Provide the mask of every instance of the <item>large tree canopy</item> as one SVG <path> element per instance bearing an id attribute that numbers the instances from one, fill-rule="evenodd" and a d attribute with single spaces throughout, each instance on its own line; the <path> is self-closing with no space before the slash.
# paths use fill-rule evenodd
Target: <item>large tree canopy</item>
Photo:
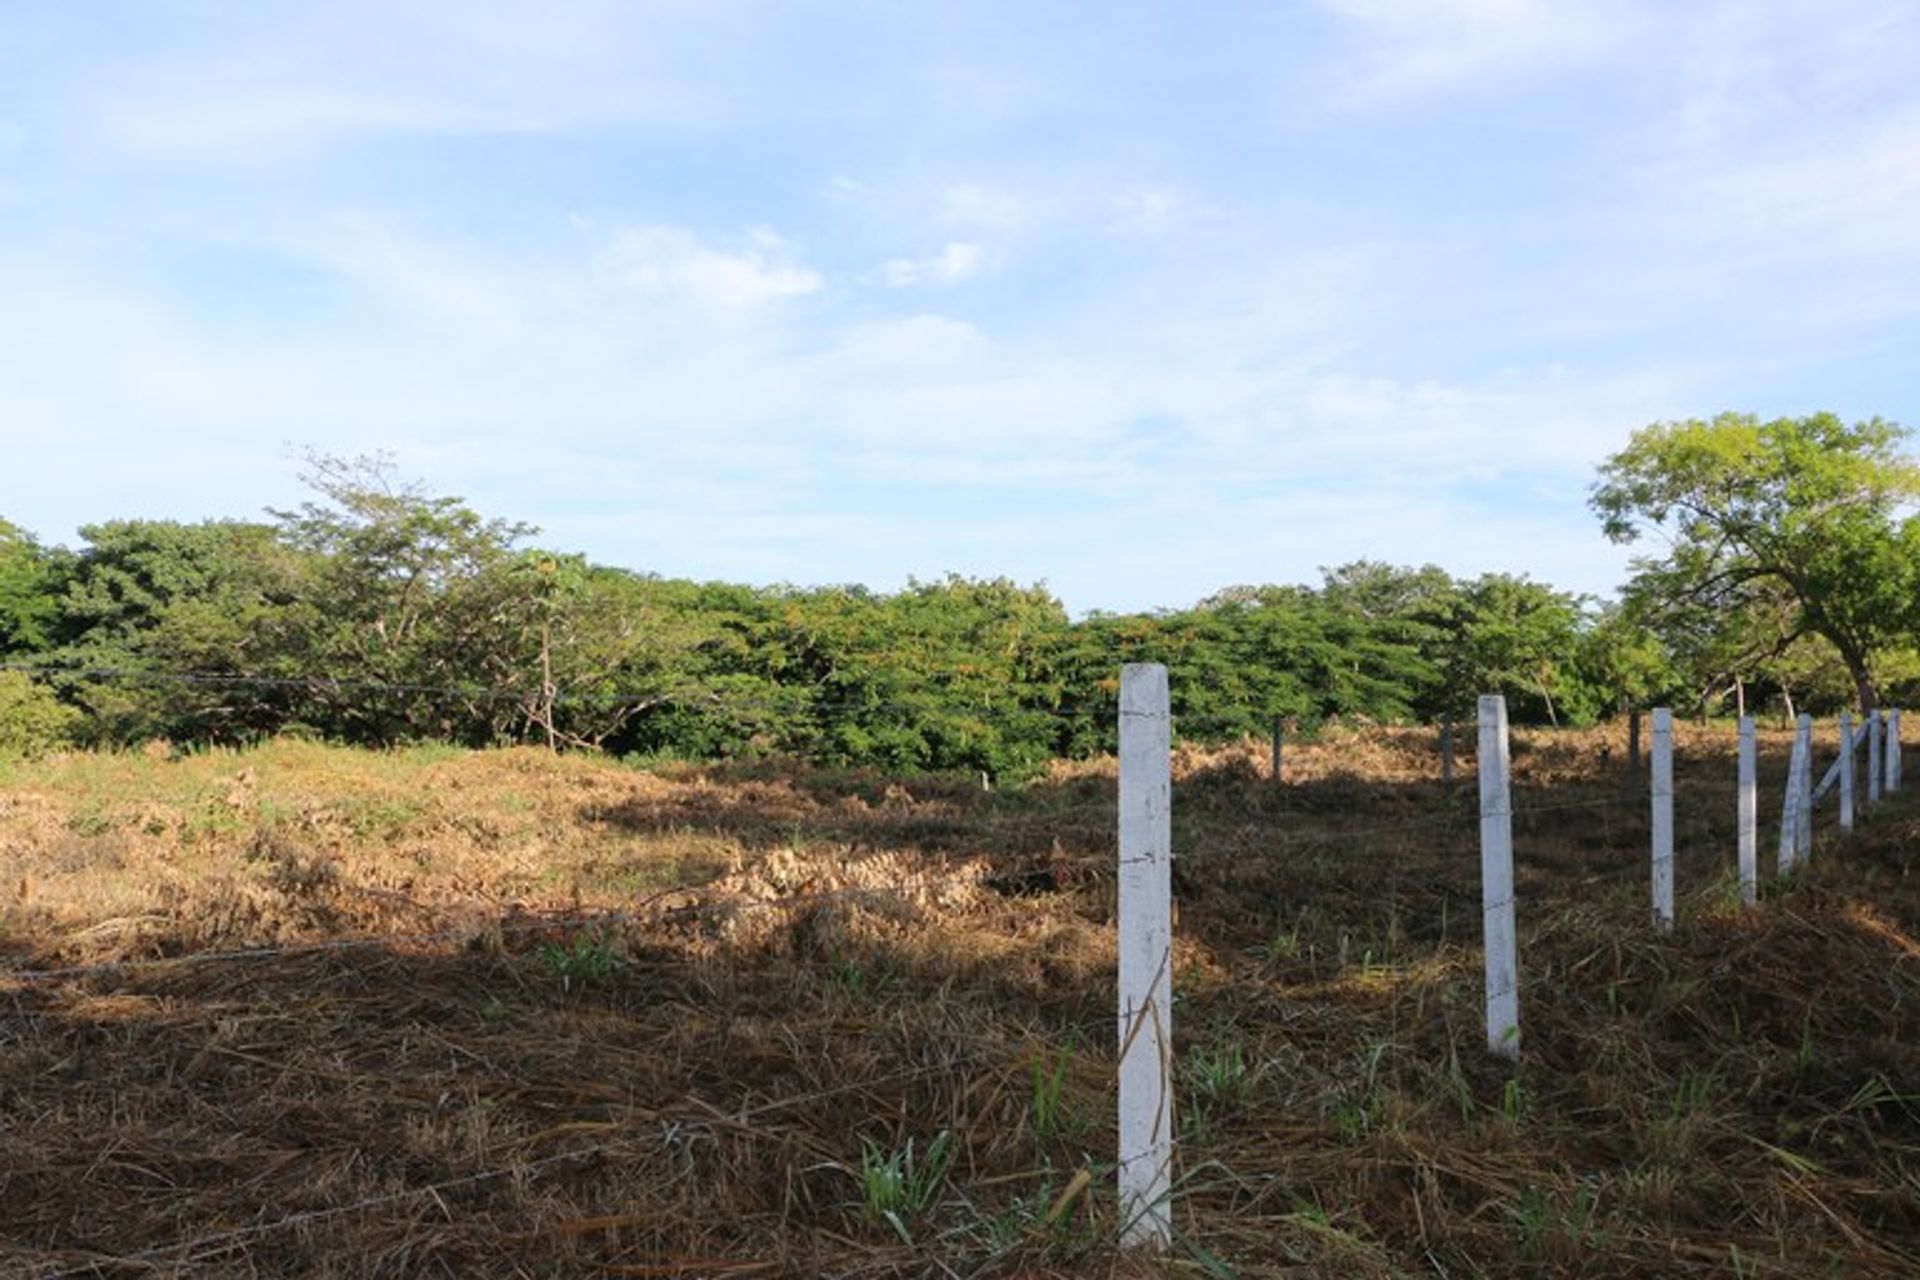
<path id="1" fill-rule="evenodd" d="M 1665 554 L 1636 557 L 1628 597 L 1650 616 L 1716 618 L 1733 630 L 1766 637 L 1769 653 L 1747 652 L 1750 662 L 1777 656 L 1810 636 L 1828 642 L 1846 668 L 1864 708 L 1878 705 L 1879 668 L 1892 648 L 1912 634 L 1920 532 L 1911 507 L 1920 494 L 1920 468 L 1902 449 L 1908 430 L 1878 418 L 1850 425 L 1829 413 L 1761 422 L 1754 416 L 1728 413 L 1711 420 L 1652 424 L 1635 433 L 1628 446 L 1604 463 L 1591 502 L 1611 540 L 1628 544 L 1650 536 L 1664 540 Z M 1777 618 L 1784 603 L 1786 625 L 1763 626 L 1764 614 Z"/>

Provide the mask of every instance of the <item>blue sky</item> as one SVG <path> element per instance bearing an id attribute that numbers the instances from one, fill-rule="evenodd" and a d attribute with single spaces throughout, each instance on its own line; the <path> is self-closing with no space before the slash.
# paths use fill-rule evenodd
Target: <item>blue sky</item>
<path id="1" fill-rule="evenodd" d="M 1314 580 L 1317 568 L 1361 557 L 1528 574 L 1574 590 L 1609 591 L 1625 565 L 1584 506 L 1594 465 L 1644 422 L 1733 410 L 1920 418 L 1920 7 L 1913 3 L 1524 0 L 1310 0 L 1270 4 L 749 2 L 358 3 L 0 0 L 0 514 L 58 543 L 86 522 L 122 516 L 245 516 L 299 500 L 297 452 L 392 450 L 403 471 L 492 513 L 541 524 L 545 543 L 668 576 L 893 586 L 950 571 L 1048 581 L 1073 610 L 1183 606 L 1227 584 Z"/>

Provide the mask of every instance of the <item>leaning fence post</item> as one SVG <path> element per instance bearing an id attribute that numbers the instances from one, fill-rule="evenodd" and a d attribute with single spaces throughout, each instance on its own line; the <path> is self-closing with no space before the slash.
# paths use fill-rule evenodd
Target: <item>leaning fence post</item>
<path id="1" fill-rule="evenodd" d="M 1651 878 L 1653 915 L 1656 930 L 1670 932 L 1674 922 L 1674 850 L 1673 805 L 1672 716 L 1669 708 L 1655 708 L 1652 713 L 1651 744 Z"/>
<path id="2" fill-rule="evenodd" d="M 1739 720 L 1737 820 L 1738 840 L 1738 869 L 1741 899 L 1744 905 L 1753 906 L 1757 901 L 1757 755 L 1756 726 L 1753 717 L 1742 715 Z"/>
<path id="3" fill-rule="evenodd" d="M 1800 755 L 1800 770 L 1794 779 L 1793 794 L 1798 812 L 1795 827 L 1795 865 L 1806 862 L 1812 852 L 1814 829 L 1812 715 L 1803 712 L 1797 718 L 1797 735 L 1802 744 Z"/>
<path id="4" fill-rule="evenodd" d="M 1517 1060 L 1519 1049 L 1517 953 L 1512 848 L 1512 814 L 1506 705 L 1502 695 L 1482 695 L 1478 702 L 1478 763 L 1480 795 L 1484 956 L 1488 1047 L 1493 1053 Z"/>
<path id="5" fill-rule="evenodd" d="M 1273 783 L 1278 784 L 1283 780 L 1283 751 L 1284 721 L 1282 715 L 1276 714 L 1272 717 L 1271 738 L 1271 769 L 1270 778 Z"/>
<path id="6" fill-rule="evenodd" d="M 1168 670 L 1161 664 L 1128 664 L 1122 667 L 1119 711 L 1118 1022 L 1119 1046 L 1118 1185 L 1122 1220 L 1121 1241 L 1127 1247 L 1164 1248 L 1171 1239 L 1169 1205 L 1172 1159 L 1171 783 Z"/>
<path id="7" fill-rule="evenodd" d="M 1796 732 L 1792 746 L 1784 785 L 1780 832 L 1776 854 L 1776 875 L 1785 875 L 1793 869 L 1798 844 L 1797 829 L 1799 806 L 1798 781 L 1803 761 L 1804 738 Z"/>
<path id="8" fill-rule="evenodd" d="M 1839 763 L 1839 827 L 1843 833 L 1851 832 L 1855 825 L 1855 762 L 1854 757 L 1855 741 L 1851 713 L 1842 710 L 1839 718 L 1841 745 L 1841 755 Z"/>

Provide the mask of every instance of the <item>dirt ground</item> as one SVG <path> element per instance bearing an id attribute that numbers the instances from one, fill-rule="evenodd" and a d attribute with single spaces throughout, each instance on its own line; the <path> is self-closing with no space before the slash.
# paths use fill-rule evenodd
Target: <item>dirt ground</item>
<path id="1" fill-rule="evenodd" d="M 1920 1274 L 1920 897 L 1911 792 L 1893 798 L 1842 841 L 1828 803 L 1812 865 L 1784 882 L 1770 876 L 1788 736 L 1768 731 L 1762 769 L 1762 904 L 1743 910 L 1733 878 L 1734 742 L 1724 727 L 1678 729 L 1679 928 L 1663 937 L 1649 927 L 1646 800 L 1629 776 L 1625 728 L 1514 735 L 1523 1056 L 1517 1066 L 1486 1054 L 1481 1018 L 1478 828 L 1469 735 L 1449 794 L 1431 731 L 1364 729 L 1287 744 L 1284 779 L 1270 778 L 1265 745 L 1177 749 L 1175 794 L 1178 1177 L 1169 1254 L 1142 1259 L 1114 1246 L 1114 762 L 1061 763 L 1030 784 L 987 792 L 967 777 L 896 778 L 775 763 L 657 769 L 529 750 L 364 752 L 282 741 L 243 752 L 80 755 L 0 768 L 0 1274 L 36 1277 L 1087 1276 L 1909 1276 Z"/>

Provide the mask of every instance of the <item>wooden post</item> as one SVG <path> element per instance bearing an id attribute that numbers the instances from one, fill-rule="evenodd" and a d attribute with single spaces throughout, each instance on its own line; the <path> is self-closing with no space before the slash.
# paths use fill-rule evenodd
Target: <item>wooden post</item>
<path id="1" fill-rule="evenodd" d="M 1661 932 L 1671 932 L 1674 922 L 1674 836 L 1673 803 L 1672 714 L 1669 708 L 1655 708 L 1652 714 L 1651 772 L 1652 834 L 1651 867 L 1652 906 L 1655 928 Z"/>
<path id="2" fill-rule="evenodd" d="M 1800 771 L 1796 778 L 1794 794 L 1796 799 L 1797 817 L 1795 828 L 1795 866 L 1806 863 L 1812 851 L 1814 830 L 1812 716 L 1803 712 L 1797 717 L 1797 737 L 1801 740 Z"/>
<path id="3" fill-rule="evenodd" d="M 1869 808 L 1877 806 L 1882 798 L 1883 774 L 1883 728 L 1881 712 L 1877 708 L 1866 713 L 1866 726 L 1868 738 L 1868 789 L 1867 800 Z"/>
<path id="4" fill-rule="evenodd" d="M 1277 784 L 1283 780 L 1283 748 L 1284 722 L 1282 716 L 1275 714 L 1272 719 L 1271 744 L 1271 780 Z"/>
<path id="5" fill-rule="evenodd" d="M 1455 727 L 1453 714 L 1448 712 L 1443 719 L 1440 738 L 1441 776 L 1444 791 L 1451 796 L 1455 783 Z"/>
<path id="6" fill-rule="evenodd" d="M 1509 751 L 1506 705 L 1502 695 L 1483 695 L 1478 702 L 1478 763 L 1480 795 L 1484 957 L 1488 1046 L 1492 1053 L 1516 1060 L 1519 1055 L 1517 948 L 1512 850 L 1512 811 L 1509 781 Z"/>
<path id="7" fill-rule="evenodd" d="M 1756 726 L 1752 717 L 1742 715 L 1739 722 L 1737 818 L 1738 842 L 1738 870 L 1741 898 L 1744 905 L 1751 907 L 1757 903 L 1757 741 Z"/>
<path id="8" fill-rule="evenodd" d="M 1118 1179 L 1122 1246 L 1164 1250 L 1171 1238 L 1169 1205 L 1173 1152 L 1172 1102 L 1171 833 L 1170 709 L 1167 669 L 1159 664 L 1127 664 L 1121 668 L 1118 909 L 1119 1156 Z"/>
<path id="9" fill-rule="evenodd" d="M 1631 788 L 1637 793 L 1640 785 L 1642 764 L 1641 753 L 1641 713 L 1637 706 L 1629 710 L 1628 735 L 1628 770 Z"/>

